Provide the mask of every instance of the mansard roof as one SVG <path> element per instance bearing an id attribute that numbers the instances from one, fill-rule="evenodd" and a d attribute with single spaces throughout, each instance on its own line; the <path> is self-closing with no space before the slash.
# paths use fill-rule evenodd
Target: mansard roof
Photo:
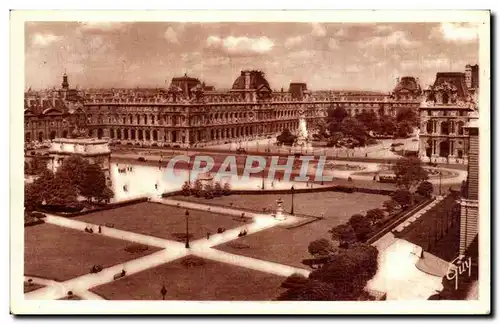
<path id="1" fill-rule="evenodd" d="M 465 73 L 461 72 L 438 72 L 436 75 L 436 80 L 431 88 L 434 89 L 439 87 L 446 83 L 452 85 L 456 88 L 458 98 L 464 99 L 468 97 L 468 92 L 466 83 L 465 78 Z"/>
<path id="2" fill-rule="evenodd" d="M 246 73 L 249 73 L 250 77 L 249 89 L 255 90 L 256 89 L 261 88 L 261 86 L 265 86 L 269 89 L 272 89 L 271 88 L 262 71 L 253 70 L 251 71 L 241 71 L 241 75 L 234 81 L 232 88 L 234 90 L 244 90 L 245 88 L 245 77 Z"/>
<path id="3" fill-rule="evenodd" d="M 406 91 L 414 93 L 419 93 L 421 92 L 421 88 L 416 78 L 411 76 L 405 76 L 400 79 L 398 83 L 395 87 L 393 91 L 394 92 L 402 92 Z"/>

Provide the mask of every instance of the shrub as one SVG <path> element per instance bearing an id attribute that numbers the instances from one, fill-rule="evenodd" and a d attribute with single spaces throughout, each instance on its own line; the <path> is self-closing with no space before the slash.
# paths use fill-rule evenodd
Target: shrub
<path id="1" fill-rule="evenodd" d="M 375 224 L 382 220 L 383 219 L 385 215 L 383 210 L 379 208 L 375 208 L 375 209 L 368 210 L 366 214 L 366 218 L 372 223 L 370 224 Z"/>
<path id="2" fill-rule="evenodd" d="M 147 161 L 146 160 L 144 157 L 140 157 L 139 156 L 138 161 L 143 162 Z"/>
<path id="3" fill-rule="evenodd" d="M 392 200 L 396 202 L 401 208 L 405 209 L 412 204 L 412 195 L 410 191 L 405 189 L 401 189 L 396 191 L 395 191 L 393 195 L 392 196 Z"/>
<path id="4" fill-rule="evenodd" d="M 416 191 L 416 192 L 424 197 L 428 197 L 427 198 L 431 197 L 432 194 L 434 189 L 433 184 L 428 181 L 424 181 L 420 183 Z"/>
<path id="5" fill-rule="evenodd" d="M 340 247 L 346 247 L 351 243 L 352 243 L 356 241 L 356 234 L 350 224 L 341 224 L 329 230 L 329 234 L 330 232 L 334 241 L 338 241 Z"/>
<path id="6" fill-rule="evenodd" d="M 208 183 L 207 183 L 204 188 L 204 194 L 205 198 L 210 199 L 214 197 L 214 188 L 212 184 Z"/>
<path id="7" fill-rule="evenodd" d="M 183 195 L 185 196 L 189 196 L 191 193 L 191 187 L 190 183 L 186 181 L 183 185 L 181 189 Z"/>
<path id="8" fill-rule="evenodd" d="M 397 205 L 393 200 L 386 200 L 388 201 L 384 201 L 383 206 L 389 213 L 391 213 L 396 209 Z"/>
<path id="9" fill-rule="evenodd" d="M 192 192 L 194 196 L 199 197 L 202 195 L 203 189 L 203 185 L 201 181 L 200 180 L 196 180 L 192 189 Z"/>
<path id="10" fill-rule="evenodd" d="M 367 236 L 372 230 L 371 222 L 364 216 L 360 214 L 355 214 L 349 219 L 349 223 L 353 229 L 355 233 L 356 237 L 358 241 L 362 241 L 366 239 Z"/>
<path id="11" fill-rule="evenodd" d="M 181 264 L 185 267 L 192 267 L 201 266 L 205 265 L 206 261 L 202 258 L 194 256 L 189 256 L 183 259 L 182 258 Z"/>
<path id="12" fill-rule="evenodd" d="M 216 182 L 214 186 L 214 190 L 213 194 L 215 197 L 219 197 L 223 195 L 223 189 L 221 184 L 219 183 L 221 182 Z"/>
<path id="13" fill-rule="evenodd" d="M 229 183 L 230 182 L 226 182 L 223 187 L 223 191 L 222 189 L 224 195 L 226 195 L 226 196 L 231 194 L 231 187 Z"/>
<path id="14" fill-rule="evenodd" d="M 322 238 L 311 242 L 308 247 L 308 251 L 311 255 L 316 256 L 323 256 L 328 255 L 334 252 L 334 248 L 329 240 Z"/>
<path id="15" fill-rule="evenodd" d="M 150 248 L 146 245 L 138 244 L 133 244 L 133 245 L 126 246 L 124 250 L 129 253 L 140 253 L 148 250 Z"/>

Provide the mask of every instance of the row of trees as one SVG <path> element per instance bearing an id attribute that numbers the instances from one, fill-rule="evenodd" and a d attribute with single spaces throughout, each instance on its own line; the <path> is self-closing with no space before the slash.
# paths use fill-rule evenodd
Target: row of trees
<path id="1" fill-rule="evenodd" d="M 296 142 L 297 138 L 297 136 L 291 133 L 289 129 L 287 128 L 283 130 L 281 134 L 277 136 L 277 144 L 280 145 L 284 145 L 291 146 Z"/>
<path id="2" fill-rule="evenodd" d="M 211 199 L 215 197 L 219 197 L 225 195 L 231 195 L 231 186 L 227 182 L 223 185 L 219 182 L 214 182 L 216 183 L 209 182 L 204 185 L 200 180 L 197 180 L 192 184 L 186 181 L 183 185 L 181 190 L 184 196 L 188 196 L 192 195 L 196 197 L 204 197 L 208 199 Z"/>
<path id="3" fill-rule="evenodd" d="M 406 137 L 413 132 L 413 127 L 418 127 L 418 117 L 414 110 L 410 108 L 404 108 L 400 109 L 395 117 L 388 115 L 381 115 L 376 113 L 371 110 L 362 112 L 353 117 L 350 116 L 345 108 L 341 107 L 329 108 L 326 120 L 317 124 L 318 130 L 317 136 L 321 139 L 325 139 L 329 140 L 329 145 L 334 146 L 362 146 L 370 144 L 374 141 L 371 138 L 370 133 L 383 134 L 390 136 L 401 137 Z"/>
<path id="4" fill-rule="evenodd" d="M 26 211 L 32 211 L 43 205 L 53 205 L 71 207 L 75 207 L 79 205 L 78 200 L 78 196 L 82 196 L 86 198 L 88 202 L 98 201 L 97 202 L 109 201 L 113 196 L 112 190 L 106 186 L 105 174 L 98 165 L 89 163 L 87 160 L 77 156 L 71 156 L 64 160 L 62 164 L 55 173 L 47 169 L 43 170 L 37 179 L 32 183 L 25 186 L 25 207 Z"/>
<path id="5" fill-rule="evenodd" d="M 291 301 L 306 301 L 359 300 L 364 294 L 364 289 L 367 283 L 376 273 L 378 269 L 378 250 L 373 246 L 362 244 L 353 245 L 348 248 L 339 248 L 334 246 L 331 241 L 324 239 L 319 239 L 310 243 L 308 249 L 314 259 L 305 260 L 302 262 L 312 266 L 313 270 L 307 278 L 299 274 L 295 274 L 289 277 L 282 283 L 282 287 L 288 289 L 276 299 Z"/>

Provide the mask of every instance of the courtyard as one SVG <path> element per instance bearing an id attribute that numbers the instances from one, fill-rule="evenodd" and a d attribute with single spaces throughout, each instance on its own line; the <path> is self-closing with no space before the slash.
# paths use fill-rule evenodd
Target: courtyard
<path id="1" fill-rule="evenodd" d="M 30 276 L 63 281 L 88 273 L 94 265 L 100 265 L 108 267 L 152 253 L 160 249 L 148 246 L 144 251 L 145 246 L 137 251 L 127 252 L 129 246 L 138 246 L 133 243 L 107 237 L 97 234 L 91 234 L 50 224 L 43 224 L 25 228 L 25 249 L 24 274 Z"/>
<path id="2" fill-rule="evenodd" d="M 279 287 L 284 279 L 283 277 L 232 265 L 191 256 L 189 256 L 165 264 L 92 289 L 91 291 L 106 299 L 119 300 L 162 300 L 161 290 L 164 284 L 166 291 L 165 300 L 244 300 L 249 301 L 270 300 L 279 295 L 283 289 Z"/>

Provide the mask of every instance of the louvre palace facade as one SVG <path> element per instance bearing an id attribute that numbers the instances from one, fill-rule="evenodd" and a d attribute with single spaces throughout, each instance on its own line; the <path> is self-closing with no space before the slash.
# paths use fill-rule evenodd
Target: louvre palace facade
<path id="1" fill-rule="evenodd" d="M 298 129 L 299 119 L 304 118 L 309 128 L 326 116 L 328 108 L 344 107 L 351 116 L 370 110 L 378 114 L 395 115 L 398 109 L 408 106 L 418 111 L 422 92 L 417 78 L 405 77 L 399 79 L 393 91 L 389 93 L 358 91 L 309 91 L 306 83 L 290 83 L 289 89 L 276 91 L 271 88 L 262 71 L 248 70 L 241 72 L 228 91 L 219 91 L 195 78 L 185 76 L 173 78 L 168 88 L 146 89 L 88 89 L 81 91 L 69 88 L 68 76 L 64 75 L 61 89 L 37 93 L 28 91 L 25 95 L 25 142 L 42 142 L 70 136 L 76 132 L 86 132 L 87 136 L 110 139 L 121 144 L 185 147 L 242 141 L 276 135 L 286 128 L 293 132 Z"/>

